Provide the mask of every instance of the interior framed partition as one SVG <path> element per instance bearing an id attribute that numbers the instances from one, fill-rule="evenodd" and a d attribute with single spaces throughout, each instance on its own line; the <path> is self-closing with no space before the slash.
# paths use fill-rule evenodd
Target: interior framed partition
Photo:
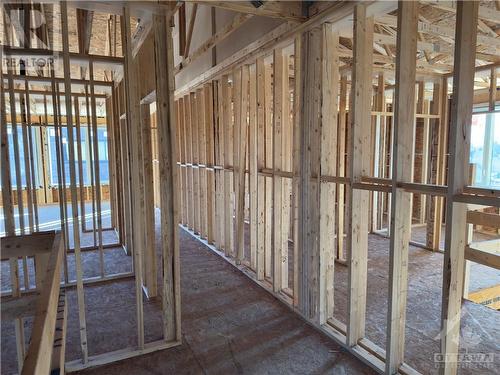
<path id="1" fill-rule="evenodd" d="M 50 275 L 52 296 L 63 287 L 68 310 L 65 371 L 72 372 L 181 345 L 180 230 L 191 234 L 311 324 L 376 371 L 385 374 L 456 373 L 469 357 L 462 327 L 473 302 L 498 307 L 498 289 L 472 290 L 475 266 L 488 274 L 500 268 L 500 173 L 495 171 L 496 120 L 500 101 L 498 67 L 500 5 L 474 1 L 277 2 L 254 2 L 236 7 L 230 2 L 63 2 L 2 4 L 5 41 L 0 81 L 1 121 L 1 191 L 5 233 L 13 244 L 19 234 L 36 238 L 46 228 L 44 209 L 51 204 L 63 248 Z M 14 250 L 2 263 L 3 300 L 25 301 L 37 294 L 45 261 L 32 252 Z M 26 363 L 25 317 L 16 315 L 9 326 L 15 336 L 7 356 L 15 352 L 19 372 Z M 248 37 L 238 39 L 239 51 L 224 46 L 224 40 L 262 25 L 261 37 L 248 43 Z M 217 31 L 217 13 L 212 7 L 235 10 L 222 16 L 229 22 Z M 210 25 L 195 19 L 203 10 L 210 11 Z M 207 40 L 199 41 L 200 24 L 212 33 Z M 100 347 L 99 336 L 103 331 L 113 338 Z M 97 38 L 105 54 L 92 54 Z M 39 22 L 40 13 L 53 22 Z M 93 18 L 99 31 L 93 36 Z M 187 26 L 186 10 L 192 15 Z"/>
<path id="2" fill-rule="evenodd" d="M 72 302 L 68 312 L 75 323 L 68 326 L 66 339 L 70 344 L 64 371 L 72 372 L 179 345 L 181 340 L 179 253 L 177 232 L 176 175 L 171 159 L 175 152 L 175 119 L 171 101 L 173 95 L 170 10 L 164 7 L 155 13 L 154 26 L 143 48 L 133 51 L 136 25 L 135 10 L 128 4 L 119 10 L 108 25 L 108 42 L 118 44 L 117 29 L 121 26 L 120 32 L 123 55 L 117 54 L 116 47 L 107 49 L 108 56 L 89 54 L 91 17 L 100 17 L 98 11 L 83 23 L 80 9 L 74 9 L 70 3 L 62 2 L 49 5 L 44 14 L 61 29 L 60 45 L 48 44 L 38 49 L 39 40 L 19 37 L 13 17 L 21 10 L 32 17 L 38 13 L 25 4 L 6 6 L 2 11 L 7 40 L 1 51 L 9 58 L 2 60 L 1 94 L 2 104 L 2 207 L 5 220 L 5 233 L 9 236 L 34 234 L 54 227 L 59 230 L 64 249 L 60 265 L 62 277 L 60 286 Z M 103 299 L 107 293 L 127 296 L 129 282 L 133 283 L 133 303 L 115 311 L 120 318 L 134 316 L 135 324 L 124 332 L 124 338 L 111 351 L 100 348 L 94 331 L 100 324 L 95 319 L 95 302 Z M 13 255 L 2 268 L 10 275 L 10 288 L 2 291 L 2 298 L 28 298 L 38 291 L 32 276 L 36 265 L 31 254 Z M 152 139 L 148 112 L 140 111 L 143 87 L 136 73 L 145 55 L 152 64 L 147 90 L 154 92 L 158 107 L 154 114 L 158 136 Z M 159 177 L 161 192 L 157 203 L 161 211 L 161 251 L 157 254 L 153 186 L 152 141 L 160 159 Z M 25 363 L 24 317 L 15 318 L 18 371 Z M 31 55 L 49 62 L 35 72 L 32 66 L 22 68 Z M 78 53 L 70 43 L 70 30 L 77 26 Z M 148 320 L 152 314 L 162 323 L 153 332 Z M 28 31 L 30 25 L 26 16 L 20 23 Z M 162 70 L 166 61 L 171 61 L 171 71 Z M 140 219 L 146 211 L 149 219 L 142 223 Z M 74 17 L 78 18 L 78 25 L 69 24 Z M 128 337 L 134 335 L 133 345 Z"/>
<path id="3" fill-rule="evenodd" d="M 446 31 L 455 41 L 453 65 L 441 64 L 448 73 L 435 73 L 419 52 L 431 47 L 416 38 L 423 27 L 419 18 L 422 6 L 417 2 L 366 4 L 344 4 L 293 27 L 285 23 L 252 44 L 224 60 L 175 91 L 178 138 L 177 164 L 180 177 L 182 227 L 310 322 L 380 373 L 419 374 L 419 370 L 405 361 L 409 276 L 409 249 L 415 245 L 442 254 L 442 284 L 440 348 L 431 359 L 440 373 L 456 373 L 463 285 L 466 276 L 465 259 L 473 259 L 474 250 L 467 250 L 465 217 L 473 218 L 472 209 L 499 207 L 499 189 L 472 186 L 469 177 L 469 142 L 473 105 L 495 101 L 498 82 L 495 77 L 484 95 L 478 89 L 477 72 L 496 72 L 496 64 L 475 67 L 474 53 L 477 30 L 477 3 L 461 2 L 456 4 L 456 30 Z M 367 293 L 372 234 L 389 237 L 387 294 L 384 333 L 376 341 L 370 337 Z M 497 267 L 497 256 L 486 248 L 499 245 L 496 239 L 490 245 L 478 246 L 488 253 L 490 267 Z M 384 53 L 374 53 L 374 44 L 390 42 Z M 390 41 L 379 25 L 390 25 L 394 34 Z M 336 277 L 339 266 L 347 273 L 346 282 Z M 352 39 L 352 48 L 347 50 L 345 39 Z"/>

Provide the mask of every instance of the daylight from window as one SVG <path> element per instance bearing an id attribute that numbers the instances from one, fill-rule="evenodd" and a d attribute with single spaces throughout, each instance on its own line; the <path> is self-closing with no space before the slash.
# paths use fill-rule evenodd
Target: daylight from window
<path id="1" fill-rule="evenodd" d="M 489 113 L 487 114 L 474 114 L 472 118 L 471 137 L 470 162 L 475 164 L 474 186 L 500 188 L 500 113 Z"/>

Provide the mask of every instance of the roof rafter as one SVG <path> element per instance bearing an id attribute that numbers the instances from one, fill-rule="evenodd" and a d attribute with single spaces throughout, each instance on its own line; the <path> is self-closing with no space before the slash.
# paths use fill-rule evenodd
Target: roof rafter
<path id="1" fill-rule="evenodd" d="M 259 16 L 284 19 L 283 20 L 300 22 L 305 21 L 306 17 L 303 16 L 302 11 L 302 2 L 292 1 L 265 1 L 263 5 L 259 7 L 255 7 L 250 1 L 208 1 L 188 0 L 185 2 L 197 3 L 209 6 L 230 10 L 241 13 L 247 13 Z"/>
<path id="2" fill-rule="evenodd" d="M 452 28 L 431 23 L 432 22 L 426 22 L 418 21 L 418 32 L 424 33 L 430 35 L 440 38 L 444 38 L 448 42 L 452 43 L 454 36 L 454 31 Z M 477 35 L 477 43 L 483 45 L 488 46 L 487 51 L 493 54 L 498 54 L 500 46 L 500 38 L 496 38 L 488 36 L 481 35 Z M 395 27 L 397 23 L 397 17 L 390 15 L 384 15 L 375 19 L 376 23 L 393 27 Z"/>
<path id="3" fill-rule="evenodd" d="M 500 24 L 500 11 L 483 5 L 479 5 L 478 18 L 491 22 L 498 24 Z M 451 12 L 456 12 L 456 3 L 451 1 L 424 0 L 423 3 L 427 4 L 439 9 Z"/>

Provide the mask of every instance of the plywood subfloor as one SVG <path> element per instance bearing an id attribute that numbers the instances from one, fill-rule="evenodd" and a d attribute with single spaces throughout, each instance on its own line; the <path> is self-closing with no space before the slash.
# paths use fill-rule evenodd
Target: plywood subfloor
<path id="1" fill-rule="evenodd" d="M 256 285 L 226 262 L 208 250 L 204 245 L 181 230 L 181 279 L 183 344 L 178 347 L 91 370 L 83 371 L 82 374 L 119 374 L 128 373 L 139 374 L 300 374 L 373 374 L 374 372 L 362 364 L 351 355 L 309 326 L 273 297 Z"/>
<path id="2" fill-rule="evenodd" d="M 148 374 L 188 373 L 231 374 L 245 373 L 256 374 L 367 374 L 372 372 L 326 337 L 318 333 L 271 296 L 185 231 L 180 230 L 183 346 L 83 372 L 87 374 L 119 374 L 123 373 Z M 439 350 L 439 332 L 442 273 L 442 255 L 411 246 L 409 270 L 410 275 L 406 332 L 406 362 L 425 374 L 437 374 L 433 358 Z M 132 345 L 136 342 L 135 301 L 134 280 L 121 281 L 85 287 L 86 307 L 90 354 L 98 354 Z M 366 336 L 384 348 L 387 310 L 387 289 L 389 240 L 378 235 L 369 235 L 369 244 Z M 473 353 L 500 353 L 500 312 L 465 301 L 462 319 L 462 351 Z M 16 374 L 14 330 L 12 325 L 2 321 L 2 374 Z M 337 263 L 335 269 L 335 317 L 345 323 L 347 307 L 347 268 Z M 76 297 L 74 289 L 68 292 L 70 307 L 67 360 L 79 358 L 80 352 Z M 161 321 L 159 301 L 147 301 L 145 305 L 145 324 L 146 342 L 160 339 Z M 129 267 L 131 259 L 120 250 L 113 254 L 109 249 L 108 272 L 118 271 Z M 500 366 L 498 356 L 490 367 L 469 367 L 460 369 L 459 374 L 488 374 L 497 372 Z M 98 252 L 89 252 L 84 268 L 94 274 L 99 264 Z M 480 272 L 478 276 L 489 280 L 496 275 Z M 28 336 L 30 325 L 29 319 L 26 323 Z"/>
<path id="3" fill-rule="evenodd" d="M 181 262 L 182 318 L 183 344 L 178 347 L 83 372 L 81 374 L 236 374 L 240 373 L 259 374 L 373 374 L 374 372 L 337 345 L 311 327 L 273 297 L 255 284 L 184 231 L 180 229 L 181 239 Z M 126 280 L 85 287 L 88 341 L 90 355 L 120 349 L 136 343 L 135 297 L 134 280 Z M 67 292 L 70 306 L 66 361 L 78 358 L 80 354 L 76 295 L 74 289 Z M 2 322 L 2 374 L 16 374 L 14 330 L 12 324 Z M 146 342 L 159 339 L 161 332 L 160 301 L 145 302 L 145 324 Z M 31 325 L 31 319 L 25 322 L 27 338 Z M 93 252 L 95 259 L 93 264 L 97 265 L 98 254 Z"/>

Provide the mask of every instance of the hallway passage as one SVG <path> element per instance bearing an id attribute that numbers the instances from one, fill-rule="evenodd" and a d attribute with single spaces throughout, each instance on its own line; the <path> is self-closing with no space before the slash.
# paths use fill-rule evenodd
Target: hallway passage
<path id="1" fill-rule="evenodd" d="M 118 362 L 110 365 L 84 371 L 81 374 L 207 374 L 375 374 L 372 370 L 325 336 L 319 333 L 272 296 L 184 231 L 180 229 L 182 313 L 183 344 L 178 347 Z"/>

